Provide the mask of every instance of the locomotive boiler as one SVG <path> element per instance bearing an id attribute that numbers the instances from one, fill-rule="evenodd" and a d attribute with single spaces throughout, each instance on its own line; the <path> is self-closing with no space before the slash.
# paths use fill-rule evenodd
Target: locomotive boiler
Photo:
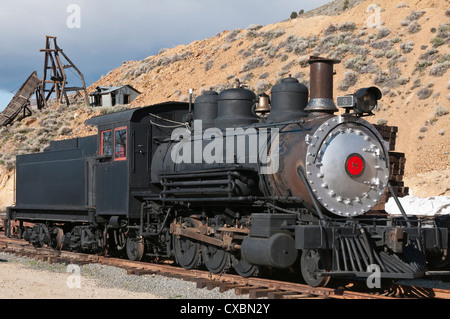
<path id="1" fill-rule="evenodd" d="M 447 228 L 409 217 L 370 214 L 389 186 L 389 155 L 384 140 L 374 126 L 365 120 L 381 97 L 381 92 L 374 87 L 360 89 L 354 94 L 338 98 L 338 105 L 345 110 L 339 114 L 333 99 L 333 65 L 339 61 L 315 57 L 310 57 L 310 89 L 290 76 L 272 87 L 270 96 L 262 94 L 258 97 L 250 90 L 240 87 L 225 90 L 220 93 L 208 91 L 191 103 L 169 102 L 92 118 L 85 123 L 98 127 L 97 136 L 55 142 L 43 153 L 17 156 L 17 205 L 8 208 L 8 220 L 34 223 L 34 227 L 23 231 L 23 236 L 36 246 L 47 245 L 57 248 L 125 255 L 132 260 L 170 258 L 186 269 L 203 267 L 214 273 L 234 271 L 243 276 L 253 276 L 266 269 L 283 269 L 300 272 L 302 278 L 311 286 L 323 286 L 333 277 L 368 278 L 375 270 L 381 278 L 416 278 L 424 275 L 427 268 L 427 251 L 447 250 Z"/>

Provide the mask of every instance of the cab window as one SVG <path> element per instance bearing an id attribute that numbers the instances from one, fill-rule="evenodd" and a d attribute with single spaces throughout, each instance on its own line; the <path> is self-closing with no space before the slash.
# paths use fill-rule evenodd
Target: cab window
<path id="1" fill-rule="evenodd" d="M 127 156 L 127 128 L 125 127 L 119 127 L 121 128 L 116 128 L 114 131 L 114 159 L 117 160 L 126 160 Z"/>
<path id="2" fill-rule="evenodd" d="M 106 130 L 101 132 L 101 140 L 100 151 L 100 155 L 108 155 L 112 156 L 112 149 L 113 151 L 112 142 L 113 142 L 112 137 L 112 130 Z"/>

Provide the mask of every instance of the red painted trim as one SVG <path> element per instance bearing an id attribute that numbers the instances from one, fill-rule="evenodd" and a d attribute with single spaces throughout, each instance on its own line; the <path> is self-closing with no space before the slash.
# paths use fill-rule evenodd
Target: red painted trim
<path id="1" fill-rule="evenodd" d="M 114 136 L 113 134 L 114 142 L 114 150 L 113 148 L 114 156 L 114 160 L 117 161 L 122 161 L 127 159 L 127 127 L 125 126 L 123 127 L 119 127 L 114 129 Z M 125 148 L 124 150 L 125 156 L 119 157 L 115 157 L 117 156 L 116 151 L 116 132 L 121 130 L 125 130 Z"/>

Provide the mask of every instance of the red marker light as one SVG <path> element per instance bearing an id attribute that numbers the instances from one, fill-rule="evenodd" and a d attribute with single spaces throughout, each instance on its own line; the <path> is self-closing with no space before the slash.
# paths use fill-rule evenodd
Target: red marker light
<path id="1" fill-rule="evenodd" d="M 353 153 L 348 156 L 345 164 L 346 172 L 352 177 L 357 177 L 362 175 L 364 168 L 364 160 L 359 154 Z"/>

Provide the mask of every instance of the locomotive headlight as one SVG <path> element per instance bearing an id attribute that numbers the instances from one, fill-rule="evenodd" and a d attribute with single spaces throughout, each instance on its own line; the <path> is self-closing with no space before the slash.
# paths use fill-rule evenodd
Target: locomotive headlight
<path id="1" fill-rule="evenodd" d="M 366 114 L 370 115 L 372 110 L 376 107 L 378 99 L 381 99 L 382 95 L 381 91 L 377 87 L 360 88 L 355 94 L 337 97 L 337 106 L 345 108 L 347 113 L 353 109 L 355 113 L 361 115 Z"/>
<path id="2" fill-rule="evenodd" d="M 355 95 L 356 99 L 356 111 L 362 113 L 369 113 L 374 109 L 377 104 L 377 100 L 381 99 L 382 94 L 380 90 L 378 88 L 374 87 L 371 87 L 367 88 L 363 88 L 358 90 Z"/>

